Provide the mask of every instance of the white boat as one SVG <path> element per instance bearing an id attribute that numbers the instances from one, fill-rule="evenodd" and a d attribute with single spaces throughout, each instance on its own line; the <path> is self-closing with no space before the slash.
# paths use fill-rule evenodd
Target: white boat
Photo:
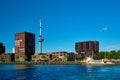
<path id="1" fill-rule="evenodd" d="M 86 65 L 114 65 L 115 63 L 107 59 L 97 60 L 92 59 L 91 57 L 87 57 L 87 58 L 81 61 L 81 64 Z"/>

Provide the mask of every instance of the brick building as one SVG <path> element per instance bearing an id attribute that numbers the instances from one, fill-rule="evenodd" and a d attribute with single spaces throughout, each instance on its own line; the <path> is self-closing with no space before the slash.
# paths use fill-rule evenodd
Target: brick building
<path id="1" fill-rule="evenodd" d="M 0 57 L 0 61 L 5 62 L 11 62 L 12 61 L 13 63 L 14 59 L 14 53 L 8 53 L 4 54 L 1 54 Z"/>
<path id="2" fill-rule="evenodd" d="M 50 60 L 54 59 L 51 57 L 54 55 L 58 58 L 56 59 L 61 59 L 61 61 L 74 61 L 75 57 L 75 54 L 72 52 L 68 52 L 63 51 L 59 52 L 52 52 L 45 54 L 48 56 L 49 60 Z"/>
<path id="3" fill-rule="evenodd" d="M 32 61 L 40 61 L 47 60 L 51 62 L 52 61 L 74 61 L 75 59 L 75 54 L 72 52 L 68 52 L 63 51 L 59 52 L 50 52 L 45 54 L 41 54 L 40 52 L 40 54 L 36 54 L 32 55 Z M 43 58 L 44 55 L 45 58 Z"/>
<path id="4" fill-rule="evenodd" d="M 48 56 L 46 54 L 38 53 L 33 55 L 32 56 L 32 61 L 39 62 L 43 61 L 47 59 L 49 60 Z M 44 59 L 43 57 L 44 55 Z"/>
<path id="5" fill-rule="evenodd" d="M 5 52 L 5 46 L 3 46 L 3 43 L 0 43 L 0 54 L 6 53 Z"/>
<path id="6" fill-rule="evenodd" d="M 27 32 L 19 32 L 21 33 L 16 33 L 15 36 L 15 60 L 18 61 L 24 61 L 25 60 L 30 61 L 31 60 L 31 56 L 35 53 L 35 34 Z"/>
<path id="7" fill-rule="evenodd" d="M 79 55 L 79 53 L 83 55 L 85 57 L 86 56 L 87 57 L 88 56 L 92 56 L 94 54 L 98 54 L 99 50 L 99 42 L 97 41 L 85 41 L 83 42 L 76 42 L 75 45 L 75 49 L 76 53 L 78 53 Z"/>

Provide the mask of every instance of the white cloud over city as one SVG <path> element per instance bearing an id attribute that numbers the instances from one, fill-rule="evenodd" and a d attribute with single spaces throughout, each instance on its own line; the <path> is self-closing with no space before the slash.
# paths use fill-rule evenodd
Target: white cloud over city
<path id="1" fill-rule="evenodd" d="M 108 27 L 102 27 L 104 28 L 100 29 L 100 32 L 104 32 L 108 30 Z"/>

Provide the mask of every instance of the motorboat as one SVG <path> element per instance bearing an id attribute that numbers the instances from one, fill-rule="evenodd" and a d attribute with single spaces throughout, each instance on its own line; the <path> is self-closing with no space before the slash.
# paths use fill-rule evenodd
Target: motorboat
<path id="1" fill-rule="evenodd" d="M 115 63 L 107 59 L 96 60 L 92 59 L 94 58 L 88 57 L 80 62 L 82 63 L 80 64 L 87 65 L 114 65 Z"/>

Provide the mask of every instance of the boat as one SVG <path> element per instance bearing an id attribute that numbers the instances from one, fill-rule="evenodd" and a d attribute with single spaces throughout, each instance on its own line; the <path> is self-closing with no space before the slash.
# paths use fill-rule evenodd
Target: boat
<path id="1" fill-rule="evenodd" d="M 86 65 L 114 65 L 115 63 L 107 59 L 96 60 L 92 59 L 94 58 L 88 57 L 87 58 L 81 61 L 80 60 L 81 64 Z"/>

